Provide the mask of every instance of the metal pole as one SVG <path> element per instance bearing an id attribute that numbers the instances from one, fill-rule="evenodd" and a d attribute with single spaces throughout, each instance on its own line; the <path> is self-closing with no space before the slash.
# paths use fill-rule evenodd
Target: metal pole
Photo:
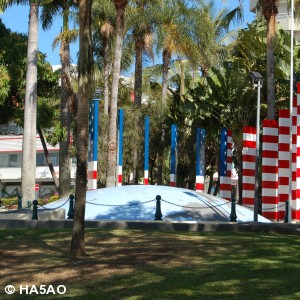
<path id="1" fill-rule="evenodd" d="M 259 150 L 260 142 L 259 144 L 260 130 L 260 90 L 262 86 L 261 84 L 261 80 L 259 78 L 257 85 L 258 92 L 257 93 L 257 109 L 256 128 L 256 153 L 255 172 L 255 189 L 254 208 L 254 222 L 258 222 L 258 207 L 259 189 L 259 179 L 258 181 L 259 173 Z"/>

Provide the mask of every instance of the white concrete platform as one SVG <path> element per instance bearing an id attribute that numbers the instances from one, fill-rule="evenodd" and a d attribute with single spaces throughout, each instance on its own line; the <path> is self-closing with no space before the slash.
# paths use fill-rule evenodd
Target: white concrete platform
<path id="1" fill-rule="evenodd" d="M 224 199 L 203 193 L 198 193 L 194 191 L 186 189 L 165 186 L 141 185 L 130 185 L 125 186 L 99 189 L 87 192 L 87 198 L 85 218 L 87 220 L 154 220 L 154 216 L 156 208 L 156 195 L 161 195 L 161 205 L 162 219 L 165 221 L 179 221 L 216 222 L 228 222 L 231 210 L 231 203 Z M 236 205 L 237 222 L 241 223 L 253 221 L 253 211 L 243 206 Z M 43 206 L 47 208 L 64 208 L 68 213 L 69 207 L 69 203 L 64 198 Z M 270 223 L 271 221 L 259 215 L 258 222 Z"/>

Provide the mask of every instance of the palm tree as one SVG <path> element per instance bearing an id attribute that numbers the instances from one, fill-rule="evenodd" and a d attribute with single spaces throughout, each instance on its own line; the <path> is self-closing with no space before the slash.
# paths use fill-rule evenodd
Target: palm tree
<path id="1" fill-rule="evenodd" d="M 191 23 L 190 27 L 193 38 L 192 51 L 193 55 L 189 57 L 193 65 L 200 66 L 203 75 L 205 76 L 210 68 L 212 66 L 220 64 L 228 55 L 230 49 L 237 36 L 237 31 L 229 31 L 229 26 L 236 18 L 232 12 L 225 8 L 217 10 L 213 1 L 209 1 L 195 8 L 190 15 Z"/>
<path id="2" fill-rule="evenodd" d="M 115 9 L 111 0 L 101 1 L 98 0 L 93 3 L 92 17 L 93 19 L 93 25 L 95 28 L 95 34 L 94 36 L 97 41 L 100 37 L 101 42 L 96 42 L 96 47 L 97 54 L 101 51 L 101 60 L 103 60 L 103 81 L 104 87 L 103 91 L 104 109 L 104 114 L 108 117 L 109 97 L 109 80 L 110 70 L 111 54 L 110 56 L 112 35 L 114 31 L 113 27 L 115 22 L 115 12 L 114 14 Z"/>
<path id="3" fill-rule="evenodd" d="M 185 16 L 185 12 L 184 8 L 186 8 L 184 0 L 176 1 L 172 0 L 162 1 L 156 8 L 156 12 L 157 18 L 156 28 L 158 39 L 158 48 L 162 50 L 162 59 L 163 63 L 162 68 L 162 99 L 163 107 L 167 106 L 166 105 L 167 92 L 168 80 L 168 73 L 171 61 L 172 55 L 174 51 L 181 52 L 185 44 L 184 37 L 185 35 L 180 31 L 184 28 L 180 25 L 183 25 L 182 21 Z"/>
<path id="4" fill-rule="evenodd" d="M 106 187 L 115 186 L 116 182 L 116 153 L 117 149 L 116 142 L 116 132 L 117 110 L 118 89 L 121 64 L 122 50 L 124 30 L 124 15 L 128 0 L 113 0 L 116 10 L 116 31 L 115 29 L 116 37 L 116 42 L 114 55 L 113 72 L 111 98 L 109 118 L 108 146 L 107 167 L 107 176 Z"/>
<path id="5" fill-rule="evenodd" d="M 74 0 L 57 0 L 49 2 L 45 2 L 43 6 L 41 17 L 43 29 L 49 29 L 52 25 L 54 16 L 62 11 L 63 21 L 63 25 L 62 32 L 56 40 L 61 42 L 60 46 L 61 74 L 61 89 L 60 122 L 62 130 L 64 130 L 64 138 L 60 140 L 59 161 L 59 193 L 60 197 L 66 197 L 70 190 L 70 166 L 69 151 L 71 128 L 71 108 L 75 102 L 76 96 L 71 85 L 71 70 L 70 47 L 70 42 L 77 38 L 77 30 L 69 30 L 69 16 L 71 7 L 75 5 Z"/>
<path id="6" fill-rule="evenodd" d="M 93 67 L 93 62 L 91 40 L 91 9 L 92 1 L 86 0 L 79 0 L 79 26 L 80 24 L 79 36 L 79 96 L 77 116 L 77 131 L 76 140 L 77 162 L 75 198 L 76 196 L 71 246 L 71 255 L 76 257 L 84 256 L 86 254 L 84 238 L 84 223 L 86 198 L 87 178 L 87 161 L 88 155 L 87 151 L 88 147 L 88 102 L 91 95 Z"/>
<path id="7" fill-rule="evenodd" d="M 28 200 L 32 200 L 35 199 L 35 190 L 34 190 L 36 171 L 36 129 L 37 107 L 37 72 L 38 38 L 38 22 L 39 0 L 33 0 L 28 1 L 23 0 L 0 0 L 0 11 L 4 11 L 9 6 L 16 4 L 27 4 L 29 1 L 30 7 L 29 20 L 28 37 L 27 60 L 26 83 L 25 98 L 24 121 L 24 129 L 22 151 L 23 149 L 22 168 L 21 176 L 22 180 L 21 190 L 23 197 L 23 201 L 22 205 L 25 206 Z"/>
<path id="8" fill-rule="evenodd" d="M 279 0 L 258 0 L 257 5 L 261 13 L 264 17 L 267 23 L 267 96 L 268 100 L 267 101 L 268 105 L 267 114 L 267 118 L 271 120 L 275 120 L 275 74 L 274 69 L 275 63 L 274 54 L 275 50 L 276 28 L 276 17 L 278 13 L 278 8 Z"/>
<path id="9" fill-rule="evenodd" d="M 131 34 L 129 38 L 134 46 L 135 61 L 134 84 L 134 105 L 138 111 L 142 103 L 143 70 L 143 54 L 147 54 L 154 62 L 154 56 L 152 47 L 154 18 L 153 7 L 158 2 L 151 0 L 145 0 L 141 1 L 132 1 L 129 11 L 127 20 L 129 31 Z M 133 180 L 135 184 L 138 184 L 139 174 L 139 152 L 138 150 L 140 142 L 139 135 L 135 135 L 136 138 L 134 142 L 135 146 L 133 150 Z M 139 128 L 139 114 L 136 110 L 134 121 L 134 128 Z"/>
<path id="10" fill-rule="evenodd" d="M 278 0 L 261 0 L 260 2 L 262 14 L 266 20 L 267 24 L 267 85 L 268 105 L 267 118 L 271 120 L 275 120 L 275 76 L 274 78 L 275 72 L 274 73 L 275 66 L 275 62 L 274 55 L 275 49 L 276 27 L 276 16 L 278 13 Z"/>

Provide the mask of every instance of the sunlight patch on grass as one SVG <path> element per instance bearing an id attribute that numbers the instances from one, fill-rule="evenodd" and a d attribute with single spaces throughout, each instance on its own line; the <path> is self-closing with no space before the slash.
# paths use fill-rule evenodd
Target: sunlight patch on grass
<path id="1" fill-rule="evenodd" d="M 186 298 L 195 299 L 266 299 L 270 300 L 295 299 L 300 297 L 299 287 L 300 269 L 300 238 L 293 236 L 270 234 L 213 232 L 203 233 L 188 233 L 129 230 L 99 230 L 87 229 L 85 235 L 87 256 L 80 261 L 71 259 L 69 255 L 71 236 L 71 230 L 33 229 L 0 230 L 0 299 L 8 299 L 2 289 L 8 284 L 65 284 L 67 288 L 67 295 L 61 296 L 43 297 L 43 299 L 98 299 L 136 299 L 147 300 L 160 299 L 181 300 Z"/>

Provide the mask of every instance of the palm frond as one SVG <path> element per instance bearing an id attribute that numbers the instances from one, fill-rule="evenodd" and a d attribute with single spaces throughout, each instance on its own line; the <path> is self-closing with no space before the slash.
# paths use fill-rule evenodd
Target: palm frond
<path id="1" fill-rule="evenodd" d="M 58 46 L 61 41 L 66 41 L 64 42 L 70 43 L 75 42 L 77 39 L 79 34 L 79 30 L 77 29 L 71 29 L 73 30 L 69 30 L 62 32 L 57 36 L 53 42 L 52 47 L 53 49 Z"/>
<path id="2" fill-rule="evenodd" d="M 30 4 L 30 0 L 0 0 L 0 11 L 1 13 L 5 11 L 8 7 L 15 5 L 28 5 Z"/>

